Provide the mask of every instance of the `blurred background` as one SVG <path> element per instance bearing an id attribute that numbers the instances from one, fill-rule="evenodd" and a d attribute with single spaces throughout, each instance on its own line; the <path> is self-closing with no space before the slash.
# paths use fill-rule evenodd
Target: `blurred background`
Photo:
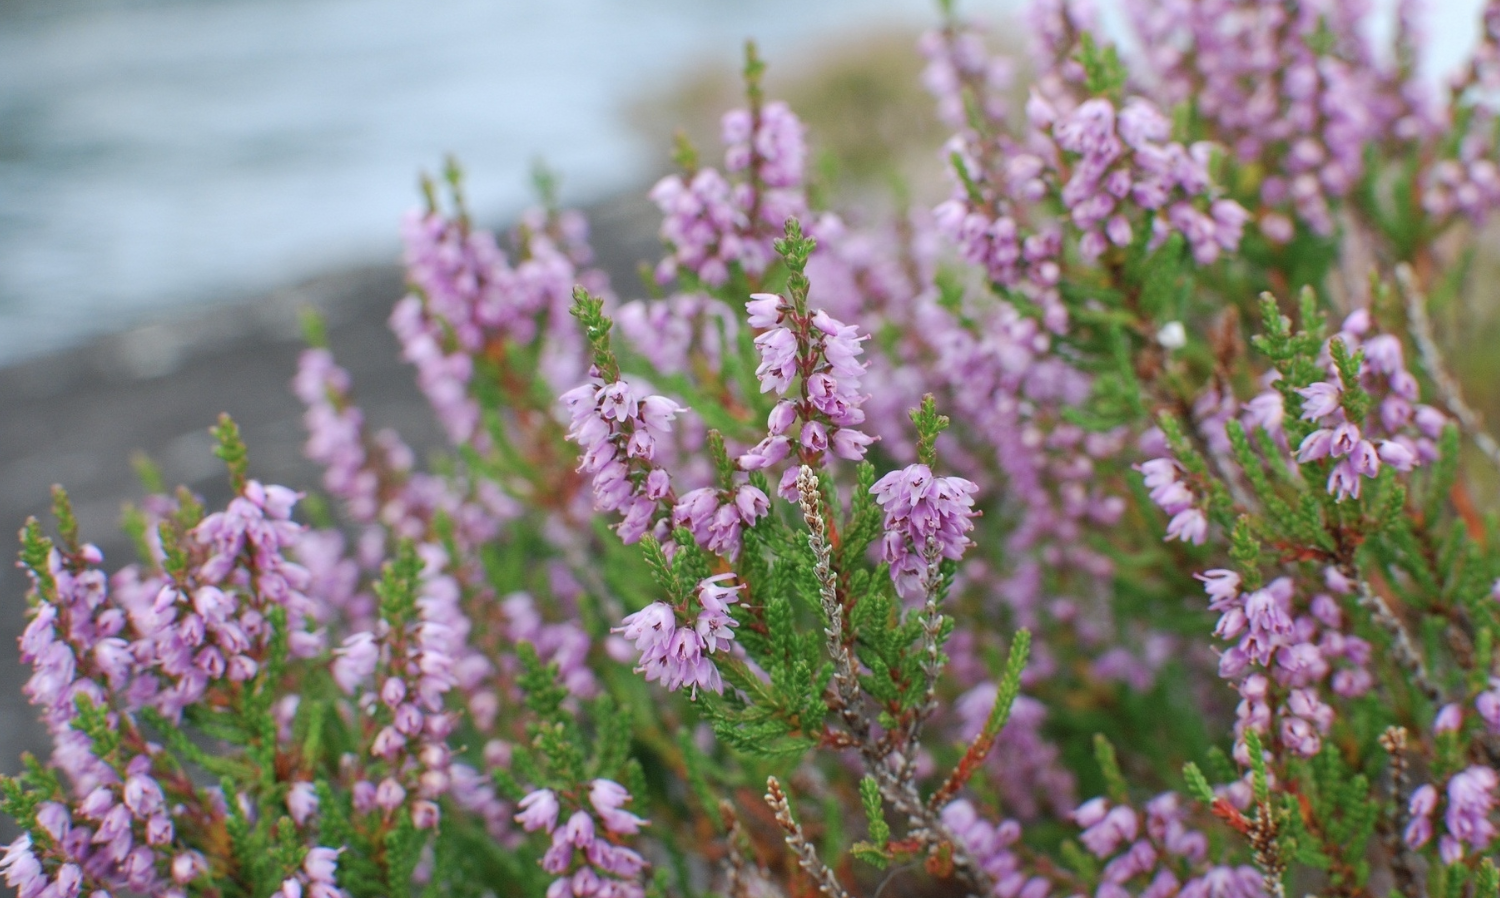
<path id="1" fill-rule="evenodd" d="M 416 173 L 455 153 L 469 170 L 473 205 L 488 217 L 505 218 L 529 200 L 529 168 L 538 159 L 563 175 L 566 199 L 585 202 L 638 185 L 666 158 L 666 147 L 632 130 L 628 110 L 706 59 L 735 62 L 743 39 L 754 35 L 778 67 L 852 33 L 917 28 L 932 17 L 929 0 L 447 0 L 8 0 L 0 5 L 0 363 L 34 355 L 174 308 L 241 297 L 332 267 L 394 257 L 397 218 L 417 200 Z"/>
<path id="2" fill-rule="evenodd" d="M 0 0 L 0 534 L 45 511 L 52 482 L 70 487 L 86 537 L 103 545 L 112 568 L 128 559 L 115 530 L 122 502 L 140 493 L 129 459 L 138 451 L 157 461 L 168 484 L 184 483 L 215 501 L 225 490 L 206 429 L 221 410 L 233 413 L 247 434 L 255 476 L 300 487 L 315 485 L 318 473 L 300 460 L 300 409 L 287 390 L 298 350 L 297 309 L 311 304 L 327 315 L 334 351 L 353 374 L 372 426 L 397 426 L 417 449 L 433 448 L 435 431 L 383 324 L 401 289 L 397 232 L 400 215 L 418 203 L 417 175 L 454 154 L 466 168 L 471 206 L 486 225 L 502 226 L 533 199 L 530 172 L 541 161 L 561 177 L 563 202 L 587 210 L 602 260 L 623 296 L 636 294 L 635 263 L 653 257 L 657 219 L 643 191 L 667 166 L 672 132 L 681 125 L 715 161 L 718 114 L 737 101 L 742 42 L 753 36 L 770 65 L 768 88 L 804 116 L 823 181 L 848 198 L 888 198 L 897 168 L 918 198 L 943 190 L 936 151 L 943 138 L 920 84 L 915 40 L 938 17 L 932 0 Z M 19 749 L 39 746 L 20 696 L 14 637 L 23 624 L 24 578 L 0 564 L 0 770 L 14 770 Z M 1479 0 L 1429 0 L 1433 79 L 1456 65 L 1473 43 Z M 962 11 L 994 22 L 995 44 L 1021 49 L 1020 0 L 965 0 Z M 1388 36 L 1392 0 L 1381 0 L 1369 27 Z M 1471 342 L 1496 335 L 1492 313 L 1487 328 L 1460 329 Z M 1118 3 L 1099 0 L 1106 22 L 1119 21 Z"/>

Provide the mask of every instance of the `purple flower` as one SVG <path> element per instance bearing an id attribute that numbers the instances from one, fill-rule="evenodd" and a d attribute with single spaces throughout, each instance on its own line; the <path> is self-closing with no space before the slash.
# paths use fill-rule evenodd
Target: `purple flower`
<path id="1" fill-rule="evenodd" d="M 978 513 L 973 507 L 978 485 L 961 477 L 935 477 L 929 467 L 919 463 L 886 474 L 872 486 L 871 494 L 886 513 L 883 525 L 886 535 L 882 543 L 882 558 L 891 564 L 891 574 L 904 598 L 914 599 L 922 594 L 921 583 L 927 575 L 929 540 L 938 557 L 958 560 L 971 543 L 968 537 Z"/>
<path id="2" fill-rule="evenodd" d="M 1207 518 L 1201 510 L 1194 508 L 1188 508 L 1178 513 L 1169 521 L 1166 531 L 1165 539 L 1169 541 L 1174 539 L 1199 545 L 1203 544 L 1207 538 L 1208 524 Z"/>
<path id="3" fill-rule="evenodd" d="M 1403 834 L 1403 841 L 1411 850 L 1419 849 L 1430 841 L 1432 834 L 1432 815 L 1436 808 L 1438 797 L 1436 789 L 1431 784 L 1424 784 L 1413 791 L 1409 801 L 1409 809 L 1410 820 Z"/>
<path id="4" fill-rule="evenodd" d="M 1297 391 L 1303 398 L 1301 419 L 1311 421 L 1317 421 L 1332 415 L 1340 410 L 1342 401 L 1342 390 L 1338 385 L 1326 382 L 1319 382 Z"/>
<path id="5" fill-rule="evenodd" d="M 762 392 L 774 391 L 778 394 L 784 394 L 797 374 L 798 368 L 798 343 L 795 335 L 789 328 L 777 326 L 759 335 L 753 341 L 762 358 L 755 372 L 760 382 Z"/>
<path id="6" fill-rule="evenodd" d="M 1500 778 L 1492 768 L 1475 765 L 1455 774 L 1449 781 L 1447 788 L 1447 809 L 1444 820 L 1449 837 L 1477 851 L 1484 851 L 1496 836 L 1496 825 L 1489 819 L 1495 805 L 1495 791 L 1500 782 Z"/>
<path id="7" fill-rule="evenodd" d="M 359 632 L 348 637 L 341 648 L 335 651 L 335 658 L 332 668 L 334 679 L 346 694 L 353 694 L 357 687 L 373 674 L 379 657 L 379 649 L 373 634 L 369 632 Z"/>
<path id="8" fill-rule="evenodd" d="M 1500 733 L 1500 678 L 1490 678 L 1490 688 L 1478 694 L 1475 699 L 1474 704 L 1476 710 L 1488 729 L 1492 733 Z"/>
<path id="9" fill-rule="evenodd" d="M 1135 839 L 1138 829 L 1138 818 L 1134 810 L 1125 806 L 1117 806 L 1107 811 L 1080 834 L 1079 839 L 1096 857 L 1103 858 L 1110 856 L 1122 842 L 1129 842 Z M 1091 814 L 1079 819 L 1094 819 Z"/>
<path id="10" fill-rule="evenodd" d="M 632 835 L 638 832 L 641 825 L 647 823 L 643 819 L 622 809 L 622 805 L 631 800 L 629 792 L 622 786 L 610 780 L 596 779 L 590 783 L 589 792 L 590 803 L 598 814 L 606 829 L 618 835 Z"/>
<path id="11" fill-rule="evenodd" d="M 293 784 L 288 793 L 286 801 L 287 808 L 293 819 L 299 826 L 303 825 L 317 812 L 319 805 L 318 795 L 316 789 L 312 783 L 303 780 Z"/>
<path id="12" fill-rule="evenodd" d="M 737 601 L 738 593 L 742 586 L 722 586 L 723 582 L 734 577 L 732 572 L 711 577 L 700 582 L 698 586 L 698 600 L 702 609 L 695 624 L 695 628 L 710 653 L 730 650 L 734 636 L 733 628 L 739 625 L 731 616 L 728 609 L 730 605 Z"/>

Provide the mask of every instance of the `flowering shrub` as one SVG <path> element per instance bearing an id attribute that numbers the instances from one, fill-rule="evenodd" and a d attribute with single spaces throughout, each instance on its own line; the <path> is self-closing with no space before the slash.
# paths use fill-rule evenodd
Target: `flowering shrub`
<path id="1" fill-rule="evenodd" d="M 725 116 L 722 169 L 682 148 L 683 171 L 655 185 L 665 250 L 642 299 L 617 294 L 591 262 L 583 218 L 547 203 L 502 239 L 470 222 L 454 170 L 404 226 L 409 290 L 390 320 L 453 451 L 424 471 L 399 436 L 366 427 L 349 377 L 316 333 L 295 377 L 325 502 L 260 482 L 232 420 L 214 429 L 236 495 L 217 512 L 186 491 L 150 497 L 126 519 L 140 558 L 108 574 L 57 491 L 55 537 L 28 521 L 20 555 L 32 583 L 22 654 L 35 670 L 25 690 L 54 738 L 53 756 L 4 783 L 4 808 L 24 829 L 0 864 L 19 896 L 697 896 L 944 894 L 1032 898 L 1255 898 L 1296 894 L 1496 896 L 1500 746 L 1500 528 L 1474 488 L 1500 453 L 1444 368 L 1427 323 L 1426 296 L 1452 293 L 1485 215 L 1499 204 L 1500 3 L 1489 2 L 1475 59 L 1442 94 L 1415 77 L 1423 44 L 1406 1 L 1392 53 L 1372 45 L 1355 1 L 1137 0 L 1127 5 L 1144 53 L 1126 63 L 1079 7 L 1048 0 L 1035 6 L 1036 77 L 1016 109 L 1009 66 L 953 11 L 920 43 L 939 114 L 955 131 L 945 150 L 952 196 L 873 224 L 820 207 L 801 121 L 763 93 L 753 50 L 746 65 L 747 105 Z"/>

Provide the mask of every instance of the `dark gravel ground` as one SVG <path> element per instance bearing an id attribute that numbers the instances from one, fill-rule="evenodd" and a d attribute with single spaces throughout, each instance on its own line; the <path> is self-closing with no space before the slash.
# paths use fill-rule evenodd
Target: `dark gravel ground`
<path id="1" fill-rule="evenodd" d="M 311 305 L 326 317 L 331 348 L 351 374 L 368 422 L 374 427 L 395 427 L 419 453 L 437 446 L 440 434 L 384 321 L 403 289 L 400 267 L 388 264 L 330 274 L 246 302 L 144 326 L 71 350 L 0 369 L 0 527 L 18 529 L 29 515 L 47 521 L 51 484 L 64 484 L 72 498 L 84 538 L 102 547 L 110 570 L 131 560 L 133 554 L 117 529 L 122 505 L 140 498 L 141 490 L 130 463 L 132 453 L 144 452 L 156 462 L 168 484 L 184 484 L 214 504 L 227 499 L 228 487 L 221 463 L 212 455 L 208 428 L 223 411 L 237 419 L 249 447 L 253 477 L 304 489 L 318 484 L 319 471 L 302 457 L 301 405 L 288 389 L 301 344 L 299 311 Z M 20 689 L 30 670 L 19 663 L 16 639 L 25 626 L 25 577 L 13 565 L 0 564 L 0 772 L 16 772 L 22 750 L 45 757 L 46 739 Z M 598 259 L 622 294 L 631 295 L 639 261 L 654 258 L 656 213 L 637 192 L 588 207 Z"/>

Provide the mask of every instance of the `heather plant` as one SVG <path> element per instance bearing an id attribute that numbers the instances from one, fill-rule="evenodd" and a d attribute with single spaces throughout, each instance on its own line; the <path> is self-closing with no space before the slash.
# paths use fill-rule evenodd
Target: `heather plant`
<path id="1" fill-rule="evenodd" d="M 1033 8 L 1034 75 L 1020 105 L 1016 66 L 950 5 L 920 45 L 938 116 L 953 133 L 943 152 L 952 194 L 881 218 L 827 208 L 800 119 L 761 88 L 762 60 L 747 51 L 744 106 L 724 115 L 722 164 L 681 140 L 675 173 L 652 187 L 665 250 L 637 288 L 614 287 L 591 263 L 586 224 L 542 181 L 542 205 L 505 236 L 475 226 L 451 165 L 404 225 L 409 290 L 390 320 L 450 446 L 424 470 L 398 434 L 372 431 L 315 318 L 294 383 L 323 482 L 304 493 L 255 481 L 253 457 L 228 418 L 214 429 L 235 497 L 215 511 L 187 491 L 154 491 L 125 519 L 140 558 L 108 574 L 57 491 L 54 536 L 28 521 L 20 561 L 30 575 L 27 693 L 55 741 L 52 756 L 4 783 L 4 808 L 23 828 L 0 867 L 21 898 L 148 893 L 175 896 L 527 895 L 584 898 L 939 895 L 1245 898 L 1299 894 L 1473 898 L 1500 895 L 1500 518 L 1479 489 L 1500 451 L 1444 366 L 1427 311 L 1461 289 L 1486 216 L 1499 202 L 1500 3 L 1487 3 L 1474 60 L 1442 89 L 1421 79 L 1420 11 L 1402 1 L 1394 46 L 1375 46 L 1356 0 L 1134 0 L 1126 4 L 1140 53 L 1119 52 L 1080 5 L 1044 0 Z"/>

